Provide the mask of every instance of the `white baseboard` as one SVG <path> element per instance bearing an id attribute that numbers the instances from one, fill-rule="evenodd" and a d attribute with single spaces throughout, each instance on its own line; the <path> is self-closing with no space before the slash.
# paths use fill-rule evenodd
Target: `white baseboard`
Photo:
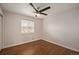
<path id="1" fill-rule="evenodd" d="M 1 47 L 0 52 L 2 49 Z"/>
<path id="2" fill-rule="evenodd" d="M 1 52 L 1 48 L 0 50 Z"/>
<path id="3" fill-rule="evenodd" d="M 47 39 L 41 39 L 47 41 L 51 43 L 53 43 L 60 46 L 67 48 L 71 50 L 79 52 L 79 50 L 72 48 L 62 44 L 55 42 L 52 41 Z M 34 39 L 29 41 L 28 41 L 15 44 L 4 46 L 3 49 L 6 48 L 14 46 L 19 45 L 26 43 L 27 43 L 38 40 L 40 39 Z"/>
<path id="4" fill-rule="evenodd" d="M 3 46 L 3 48 L 2 49 L 14 46 L 20 45 L 26 43 L 27 43 L 38 40 L 40 39 L 35 39 L 27 41 L 14 44 Z"/>
<path id="5" fill-rule="evenodd" d="M 2 49 L 3 48 L 0 48 L 0 52 Z"/>
<path id="6" fill-rule="evenodd" d="M 60 46 L 66 48 L 74 51 L 79 52 L 79 50 L 78 50 L 74 48 L 69 47 L 65 45 L 55 42 L 52 41 L 47 39 L 42 39 L 49 42 Z"/>

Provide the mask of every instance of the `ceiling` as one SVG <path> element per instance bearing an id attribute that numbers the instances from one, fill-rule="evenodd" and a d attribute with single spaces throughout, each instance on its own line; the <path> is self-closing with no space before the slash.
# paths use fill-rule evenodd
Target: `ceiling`
<path id="1" fill-rule="evenodd" d="M 51 8 L 51 9 L 45 11 L 44 13 L 47 13 L 49 17 L 49 15 L 50 15 L 63 12 L 67 10 L 69 10 L 75 8 L 79 8 L 79 4 L 77 3 L 33 3 L 35 7 L 40 7 L 40 9 L 42 9 L 48 6 L 52 7 Z M 16 13 L 30 16 L 34 17 L 34 13 L 32 13 L 36 11 L 27 3 L 1 3 L 0 5 L 2 8 L 3 9 L 7 11 L 13 12 Z M 40 15 L 39 17 L 38 15 L 38 18 L 42 18 L 47 17 L 47 16 Z"/>

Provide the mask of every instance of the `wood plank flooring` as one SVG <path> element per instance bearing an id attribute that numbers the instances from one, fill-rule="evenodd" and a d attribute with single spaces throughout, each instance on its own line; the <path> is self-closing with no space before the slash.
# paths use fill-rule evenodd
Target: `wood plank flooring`
<path id="1" fill-rule="evenodd" d="M 20 45 L 16 46 L 3 49 L 0 53 L 2 55 L 79 55 L 79 53 L 65 48 L 54 44 L 43 40 L 39 40 L 35 41 L 32 42 L 28 43 L 27 43 Z"/>

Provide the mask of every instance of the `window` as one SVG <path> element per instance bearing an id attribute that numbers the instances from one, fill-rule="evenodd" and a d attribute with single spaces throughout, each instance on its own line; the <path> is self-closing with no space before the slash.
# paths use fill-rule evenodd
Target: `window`
<path id="1" fill-rule="evenodd" d="M 28 20 L 22 20 L 21 23 L 21 32 L 24 33 L 34 33 L 34 21 Z"/>

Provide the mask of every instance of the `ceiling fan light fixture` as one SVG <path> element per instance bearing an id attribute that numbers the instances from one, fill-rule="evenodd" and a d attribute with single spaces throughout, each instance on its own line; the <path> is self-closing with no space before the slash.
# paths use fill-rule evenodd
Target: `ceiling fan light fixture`
<path id="1" fill-rule="evenodd" d="M 37 17 L 41 15 L 39 13 L 35 13 L 35 17 Z"/>
<path id="2" fill-rule="evenodd" d="M 41 15 L 37 13 L 36 15 L 39 16 Z"/>
<path id="3" fill-rule="evenodd" d="M 35 8 L 35 6 L 31 3 L 30 2 L 31 7 L 35 10 L 35 15 L 33 16 L 37 17 L 41 15 L 40 14 L 47 16 L 49 14 L 43 13 L 43 12 L 51 8 L 49 7 L 51 6 L 47 6 L 47 7 L 40 10 L 39 11 L 39 7 Z"/>

